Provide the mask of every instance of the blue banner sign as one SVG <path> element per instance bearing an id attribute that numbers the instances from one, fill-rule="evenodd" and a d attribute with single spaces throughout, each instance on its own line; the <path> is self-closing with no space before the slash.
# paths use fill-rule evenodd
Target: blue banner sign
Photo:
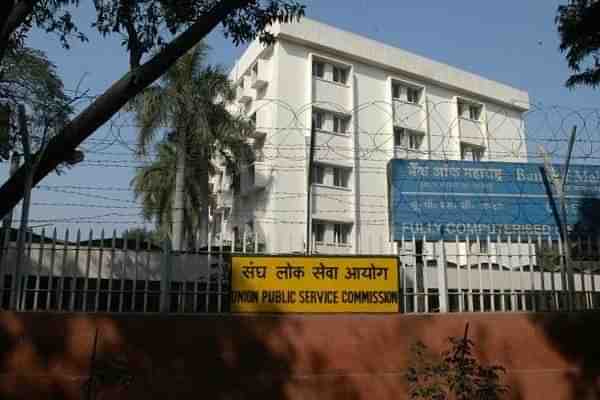
<path id="1" fill-rule="evenodd" d="M 558 236 L 560 232 L 558 219 L 560 203 L 557 198 L 553 202 L 549 195 L 542 164 L 523 163 L 416 160 L 393 159 L 389 164 L 388 176 L 390 188 L 390 219 L 391 233 L 394 240 L 423 235 L 430 239 L 478 236 L 482 238 L 509 235 L 526 237 L 530 235 Z M 567 222 L 571 231 L 586 232 L 600 232 L 600 166 L 571 165 L 567 179 L 566 194 Z M 555 170 L 562 173 L 564 167 L 555 165 Z"/>

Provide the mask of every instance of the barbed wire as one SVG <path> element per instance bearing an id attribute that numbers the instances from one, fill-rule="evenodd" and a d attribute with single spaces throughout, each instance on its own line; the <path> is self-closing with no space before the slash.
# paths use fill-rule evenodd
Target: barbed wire
<path id="1" fill-rule="evenodd" d="M 335 133 L 326 127 L 318 131 L 318 139 L 315 145 L 315 163 L 350 168 L 360 165 L 356 172 L 365 177 L 387 175 L 387 162 L 396 156 L 447 160 L 460 159 L 460 144 L 481 141 L 487 152 L 487 158 L 496 161 L 543 161 L 536 147 L 542 144 L 554 161 L 559 161 L 564 154 L 572 125 L 577 125 L 578 132 L 573 159 L 575 163 L 593 163 L 600 158 L 600 109 L 592 108 L 576 109 L 532 103 L 521 119 L 515 116 L 513 111 L 499 111 L 501 107 L 487 107 L 479 125 L 481 135 L 466 135 L 460 131 L 460 124 L 467 121 L 456 114 L 456 101 L 424 102 L 419 106 L 402 102 L 373 101 L 360 104 L 351 109 L 337 104 L 318 102 L 292 105 L 277 99 L 258 99 L 246 110 L 248 116 L 256 112 L 257 118 L 256 130 L 265 134 L 260 161 L 269 175 L 291 173 L 306 174 L 307 156 L 305 137 L 309 136 L 313 109 L 350 119 L 348 133 Z M 145 158 L 137 157 L 137 142 L 130 137 L 139 127 L 131 113 L 119 112 L 102 130 L 99 136 L 87 139 L 81 147 L 88 155 L 97 155 L 78 164 L 77 168 L 102 169 L 109 168 L 130 169 L 133 173 L 154 163 L 159 153 L 150 148 Z M 89 203 L 74 201 L 35 201 L 34 207 L 143 210 L 142 205 L 134 199 L 132 187 L 126 186 L 99 186 L 66 184 L 62 185 L 39 185 L 35 189 L 39 191 L 86 198 L 94 201 Z M 342 205 L 339 209 L 321 208 L 324 214 L 354 214 L 359 203 L 361 224 L 387 225 L 387 193 L 360 194 L 360 198 L 373 199 L 372 203 L 356 201 L 354 188 L 350 187 L 349 194 L 341 190 L 331 194 L 315 194 L 314 197 L 330 200 Z M 31 219 L 32 223 L 82 224 L 89 223 L 128 225 L 148 224 L 142 214 L 138 212 L 134 214 L 109 213 L 97 215 L 74 215 L 68 218 Z M 298 203 L 298 208 L 258 207 L 248 210 L 239 207 L 235 214 L 243 218 L 251 217 L 259 223 L 306 224 L 304 219 L 292 220 L 288 218 L 264 218 L 259 214 L 305 214 L 304 204 Z M 394 144 L 394 127 L 403 127 L 423 135 L 422 149 L 418 151 Z M 260 195 L 273 201 L 306 200 L 306 192 L 286 192 L 271 188 L 265 193 Z M 187 162 L 204 162 L 200 151 L 189 151 Z M 251 166 L 255 161 L 239 163 L 242 170 Z M 86 94 L 82 101 L 96 99 L 95 95 Z M 302 179 L 297 184 L 303 189 L 307 183 Z M 367 218 L 379 214 L 383 218 Z"/>

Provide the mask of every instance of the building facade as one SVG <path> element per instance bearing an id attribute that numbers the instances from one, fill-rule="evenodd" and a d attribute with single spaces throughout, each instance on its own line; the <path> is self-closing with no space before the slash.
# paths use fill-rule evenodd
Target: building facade
<path id="1" fill-rule="evenodd" d="M 349 32 L 305 18 L 299 23 L 272 26 L 277 42 L 266 48 L 256 42 L 252 43 L 232 69 L 230 76 L 237 88 L 236 110 L 255 122 L 257 132 L 251 140 L 255 155 L 235 171 L 224 170 L 214 178 L 216 205 L 213 211 L 213 232 L 215 236 L 263 251 L 284 253 L 305 251 L 308 231 L 314 252 L 333 254 L 396 253 L 397 245 L 390 240 L 387 165 L 391 158 L 474 160 L 527 161 L 527 149 L 523 117 L 529 106 L 528 94 L 520 90 Z M 311 127 L 314 127 L 311 196 L 307 196 Z"/>

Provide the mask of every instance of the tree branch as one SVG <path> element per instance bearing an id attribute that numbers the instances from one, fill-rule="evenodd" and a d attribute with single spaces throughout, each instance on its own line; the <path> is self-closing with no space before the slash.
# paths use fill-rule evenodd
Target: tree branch
<path id="1" fill-rule="evenodd" d="M 49 141 L 45 151 L 35 156 L 40 160 L 33 180 L 34 186 L 56 168 L 71 152 L 122 108 L 126 103 L 166 72 L 176 61 L 209 33 L 226 17 L 231 13 L 240 8 L 246 6 L 254 0 L 223 0 L 177 37 L 155 56 L 140 67 L 126 74 L 116 82 Z M 26 171 L 29 166 L 25 164 L 0 188 L 0 216 L 6 215 L 24 196 Z"/>
<path id="2" fill-rule="evenodd" d="M 21 0 L 12 6 L 10 14 L 1 22 L 3 22 L 0 28 L 0 63 L 1 63 L 6 53 L 12 35 L 16 30 L 20 26 L 24 23 L 26 19 L 32 12 L 35 5 L 41 0 Z"/>

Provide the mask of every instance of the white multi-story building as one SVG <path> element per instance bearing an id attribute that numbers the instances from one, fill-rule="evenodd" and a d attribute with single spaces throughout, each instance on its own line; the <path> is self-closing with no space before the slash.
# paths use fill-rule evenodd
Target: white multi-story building
<path id="1" fill-rule="evenodd" d="M 307 212 L 311 212 L 313 249 L 319 253 L 348 254 L 386 253 L 396 251 L 389 234 L 387 163 L 393 158 L 449 159 L 525 161 L 527 156 L 523 116 L 528 109 L 529 99 L 526 92 L 373 40 L 305 18 L 299 23 L 272 26 L 277 42 L 266 48 L 256 42 L 252 43 L 232 69 L 230 76 L 237 86 L 236 108 L 255 121 L 257 133 L 252 140 L 256 155 L 237 172 L 225 171 L 215 178 L 214 186 L 217 193 L 217 206 L 214 211 L 213 228 L 216 235 L 271 252 L 300 252 L 306 248 Z M 308 157 L 312 123 L 315 129 L 311 204 L 307 203 Z M 250 239 L 256 235 L 260 238 L 256 244 Z"/>

